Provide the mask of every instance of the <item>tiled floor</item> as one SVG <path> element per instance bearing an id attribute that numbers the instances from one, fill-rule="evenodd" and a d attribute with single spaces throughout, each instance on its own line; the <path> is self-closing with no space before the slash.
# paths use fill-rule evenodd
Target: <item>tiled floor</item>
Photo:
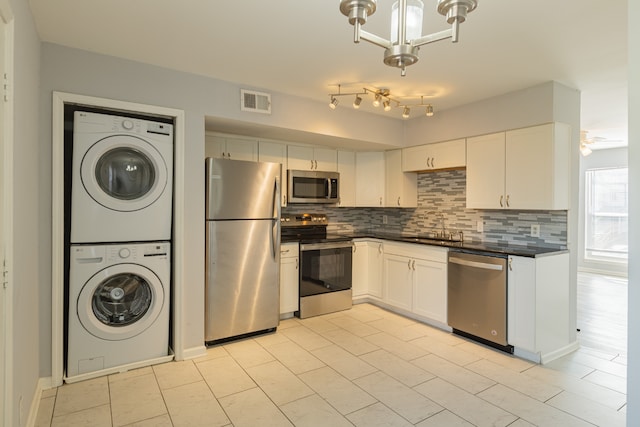
<path id="1" fill-rule="evenodd" d="M 367 304 L 361 304 L 351 310 L 313 318 L 283 320 L 275 333 L 213 347 L 200 359 L 164 364 L 60 387 L 43 393 L 37 426 L 315 426 L 513 426 L 625 426 L 625 404 L 626 358 L 622 355 L 584 348 L 549 365 L 541 366 L 501 353 Z"/>

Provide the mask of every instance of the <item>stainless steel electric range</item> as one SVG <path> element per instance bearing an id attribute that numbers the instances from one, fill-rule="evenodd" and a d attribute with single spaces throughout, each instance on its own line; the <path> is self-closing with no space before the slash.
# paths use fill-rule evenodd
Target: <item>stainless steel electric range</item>
<path id="1" fill-rule="evenodd" d="M 352 256 L 353 246 L 352 239 L 348 236 L 327 234 L 327 227 L 328 221 L 326 215 L 318 214 L 281 215 L 281 242 L 299 242 L 300 248 L 299 293 L 299 310 L 294 314 L 298 317 L 305 318 L 352 308 Z"/>

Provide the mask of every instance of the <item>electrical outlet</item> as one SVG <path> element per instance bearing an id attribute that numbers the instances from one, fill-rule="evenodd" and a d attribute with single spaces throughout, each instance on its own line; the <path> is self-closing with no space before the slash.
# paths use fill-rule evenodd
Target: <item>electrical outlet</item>
<path id="1" fill-rule="evenodd" d="M 538 224 L 532 224 L 531 227 L 531 236 L 534 237 L 540 237 L 540 225 Z"/>
<path id="2" fill-rule="evenodd" d="M 382 218 L 382 223 L 384 224 L 388 224 L 388 217 L 387 215 L 383 215 Z"/>
<path id="3" fill-rule="evenodd" d="M 477 232 L 483 232 L 483 221 L 481 220 L 479 221 L 477 221 Z"/>

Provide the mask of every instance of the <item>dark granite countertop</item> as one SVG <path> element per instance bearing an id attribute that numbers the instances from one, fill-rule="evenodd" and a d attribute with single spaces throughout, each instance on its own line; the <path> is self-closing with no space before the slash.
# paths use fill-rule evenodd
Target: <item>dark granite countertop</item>
<path id="1" fill-rule="evenodd" d="M 567 248 L 525 246 L 506 243 L 487 243 L 467 241 L 456 241 L 442 240 L 398 233 L 367 231 L 369 232 L 339 233 L 329 234 L 328 237 L 332 236 L 337 236 L 350 237 L 354 239 L 359 238 L 373 238 L 407 243 L 411 243 L 443 247 L 465 251 L 492 253 L 528 257 L 538 257 L 548 255 L 554 255 L 568 252 Z"/>

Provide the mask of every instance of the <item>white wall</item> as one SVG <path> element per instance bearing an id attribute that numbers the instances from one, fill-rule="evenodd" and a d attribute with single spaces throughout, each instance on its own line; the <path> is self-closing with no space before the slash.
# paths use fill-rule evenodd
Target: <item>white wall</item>
<path id="1" fill-rule="evenodd" d="M 627 263 L 617 263 L 589 260 L 585 260 L 585 172 L 590 169 L 605 168 L 628 167 L 628 152 L 627 147 L 602 150 L 594 150 L 592 154 L 586 157 L 580 156 L 580 189 L 579 193 L 580 199 L 579 203 L 578 234 L 579 239 L 578 250 L 578 266 L 581 270 L 601 273 L 606 274 L 627 275 Z"/>
<path id="2" fill-rule="evenodd" d="M 632 0 L 628 2 L 628 48 L 629 110 L 629 178 L 630 186 L 629 191 L 630 203 L 629 214 L 630 218 L 640 218 L 640 65 L 640 26 L 636 25 L 640 18 L 640 2 Z M 628 393 L 627 426 L 640 426 L 640 221 L 630 221 L 629 240 L 629 276 L 628 285 L 629 289 L 628 314 Z"/>
<path id="3" fill-rule="evenodd" d="M 38 117 L 40 54 L 40 44 L 26 0 L 10 0 L 15 20 L 14 81 L 14 203 L 13 207 L 14 227 L 14 245 L 12 249 L 14 261 L 13 280 L 13 343 L 8 347 L 13 353 L 13 426 L 25 425 L 32 400 L 35 396 L 39 377 L 43 374 L 39 368 L 40 347 L 38 302 L 41 289 L 51 283 L 49 272 L 43 268 L 43 253 L 41 249 L 41 238 L 43 231 L 39 228 L 43 218 L 41 208 L 45 206 L 46 201 L 43 194 L 51 190 L 46 186 L 41 186 L 40 166 L 47 159 L 40 156 L 40 143 L 38 137 Z"/>

